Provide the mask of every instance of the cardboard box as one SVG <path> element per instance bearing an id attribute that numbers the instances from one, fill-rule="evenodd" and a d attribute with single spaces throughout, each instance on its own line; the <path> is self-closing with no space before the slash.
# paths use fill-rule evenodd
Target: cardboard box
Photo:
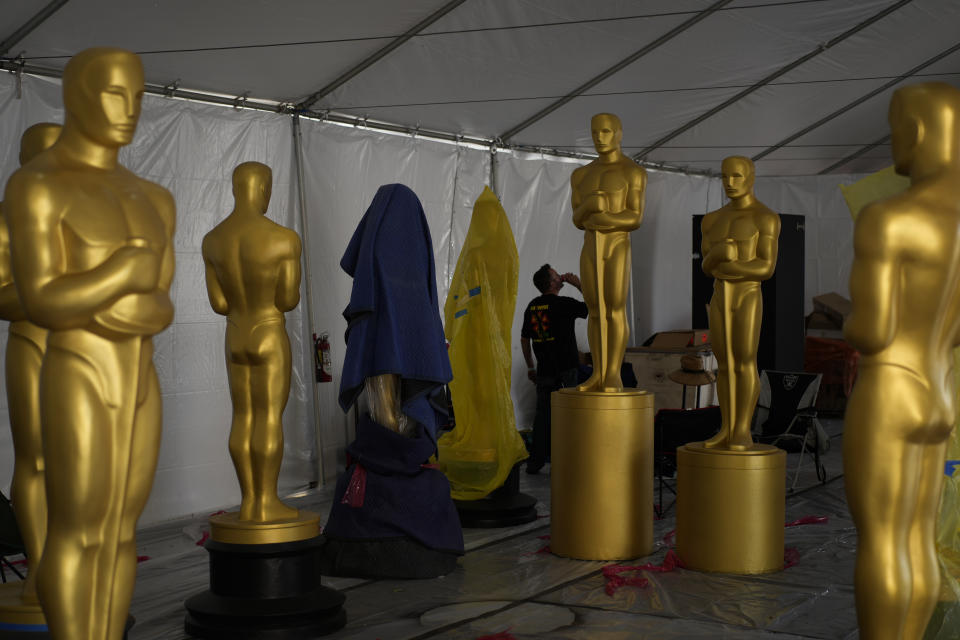
<path id="1" fill-rule="evenodd" d="M 649 347 L 656 349 L 682 349 L 690 347 L 701 348 L 709 346 L 709 332 L 705 329 L 693 330 L 671 331 L 660 332 L 655 335 Z"/>
<path id="2" fill-rule="evenodd" d="M 832 317 L 820 311 L 815 311 L 806 317 L 805 323 L 807 336 L 822 338 L 839 339 L 843 339 L 842 325 L 838 325 Z"/>
<path id="3" fill-rule="evenodd" d="M 851 304 L 850 300 L 835 292 L 813 297 L 813 303 L 815 311 L 822 313 L 829 317 L 836 327 L 842 328 L 844 321 L 851 311 Z"/>
<path id="4" fill-rule="evenodd" d="M 671 372 L 681 368 L 681 358 L 685 355 L 692 354 L 700 356 L 705 370 L 715 371 L 717 366 L 715 357 L 709 347 L 685 347 L 668 349 L 651 346 L 649 347 L 631 347 L 626 350 L 624 360 L 631 364 L 638 381 L 638 389 L 654 393 L 654 412 L 664 408 L 695 408 L 697 386 L 686 386 L 686 403 L 683 402 L 683 385 L 676 383 L 668 377 Z M 699 407 L 717 404 L 716 383 L 700 386 L 701 394 Z M 695 332 L 667 332 L 688 334 L 688 338 Z"/>

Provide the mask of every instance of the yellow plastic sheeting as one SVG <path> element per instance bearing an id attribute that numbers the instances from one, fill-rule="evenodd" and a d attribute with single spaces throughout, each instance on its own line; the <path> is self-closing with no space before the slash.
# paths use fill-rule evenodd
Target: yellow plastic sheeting
<path id="1" fill-rule="evenodd" d="M 935 613 L 925 636 L 925 640 L 954 640 L 957 636 L 957 625 L 960 620 L 960 611 L 957 604 L 960 600 L 960 467 L 950 463 L 960 459 L 960 414 L 954 423 L 954 430 L 949 443 L 946 457 L 948 461 L 946 472 L 952 469 L 952 474 L 944 479 L 937 528 L 937 547 L 942 579 L 940 600 L 944 603 Z M 960 347 L 953 350 L 955 379 L 954 380 L 955 398 L 960 401 L 960 378 L 957 374 L 960 363 Z"/>
<path id="2" fill-rule="evenodd" d="M 895 173 L 894 167 L 891 166 L 869 175 L 850 185 L 841 184 L 840 189 L 842 193 L 854 219 L 862 208 L 874 201 L 892 196 L 905 191 L 910 185 L 909 179 Z"/>
<path id="3" fill-rule="evenodd" d="M 513 466 L 528 455 L 515 425 L 513 404 L 511 398 L 511 329 L 517 293 L 518 256 L 514 237 L 504 210 L 495 194 L 487 186 L 476 202 L 464 246 L 459 257 L 444 309 L 445 331 L 450 344 L 449 355 L 454 377 L 450 387 L 457 426 L 439 439 L 439 465 L 450 481 L 452 498 L 464 500 L 480 499 L 502 485 Z"/>

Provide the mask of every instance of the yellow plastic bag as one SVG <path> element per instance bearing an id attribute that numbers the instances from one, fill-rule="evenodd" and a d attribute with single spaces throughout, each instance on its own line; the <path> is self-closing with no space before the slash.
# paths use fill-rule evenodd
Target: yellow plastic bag
<path id="1" fill-rule="evenodd" d="M 945 471 L 953 471 L 944 480 L 937 526 L 937 548 L 941 569 L 941 604 L 935 612 L 924 638 L 928 640 L 954 640 L 957 636 L 957 628 L 960 623 L 960 608 L 957 604 L 960 600 L 960 466 L 954 463 L 960 459 L 960 415 L 958 415 L 948 447 L 946 458 L 948 462 Z M 960 377 L 957 373 L 960 366 L 960 347 L 953 350 L 955 398 L 960 401 Z"/>
<path id="2" fill-rule="evenodd" d="M 867 176 L 850 185 L 841 184 L 840 189 L 842 193 L 854 219 L 862 208 L 871 202 L 898 194 L 906 190 L 910 184 L 909 178 L 896 174 L 893 165 Z"/>
<path id="3" fill-rule="evenodd" d="M 450 481 L 452 498 L 462 500 L 481 499 L 500 486 L 514 465 L 528 456 L 522 439 L 516 429 L 511 394 L 511 329 L 517 293 L 518 257 L 514 237 L 505 213 L 495 194 L 487 187 L 475 203 L 470 226 L 455 271 L 444 309 L 444 322 L 453 376 L 450 386 L 456 423 L 456 428 L 440 437 L 438 463 Z"/>

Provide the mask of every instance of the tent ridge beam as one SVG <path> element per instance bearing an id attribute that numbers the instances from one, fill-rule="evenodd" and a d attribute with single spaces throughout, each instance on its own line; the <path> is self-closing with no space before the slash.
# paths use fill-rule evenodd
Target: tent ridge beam
<path id="1" fill-rule="evenodd" d="M 906 72 L 855 100 L 843 106 L 806 127 L 753 156 L 752 160 L 757 161 L 782 147 L 814 130 L 901 82 L 909 78 L 925 68 L 960 50 L 960 42 L 919 64 Z"/>
<path id="2" fill-rule="evenodd" d="M 667 134 L 634 156 L 634 160 L 642 160 L 650 153 L 697 125 L 789 72 L 869 26 L 914 0 L 900 0 L 882 10 L 797 59 L 780 68 L 728 99 Z"/>
<path id="3" fill-rule="evenodd" d="M 0 56 L 4 55 L 14 46 L 45 21 L 70 0 L 52 0 L 38 12 L 32 16 L 29 20 L 16 30 L 0 43 Z"/>
<path id="4" fill-rule="evenodd" d="M 714 13 L 733 0 L 720 0 L 683 22 L 637 51 L 557 100 L 501 135 L 500 139 L 507 140 L 524 130 L 590 89 L 625 68 Z"/>
<path id="5" fill-rule="evenodd" d="M 872 143 L 864 146 L 838 161 L 817 173 L 820 175 L 825 175 L 830 173 L 835 169 L 842 167 L 851 161 L 878 147 L 887 143 L 891 137 L 889 133 Z"/>
<path id="6" fill-rule="evenodd" d="M 309 109 L 320 100 L 389 54 L 404 43 L 463 3 L 466 0 L 451 0 L 419 22 L 404 33 L 390 42 L 356 65 L 346 71 L 334 80 L 304 99 L 297 105 L 299 109 L 305 110 Z"/>

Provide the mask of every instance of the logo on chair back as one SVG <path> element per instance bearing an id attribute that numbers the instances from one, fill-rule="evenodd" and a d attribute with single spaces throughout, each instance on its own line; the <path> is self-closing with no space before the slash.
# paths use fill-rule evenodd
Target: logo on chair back
<path id="1" fill-rule="evenodd" d="M 787 391 L 791 391 L 796 385 L 799 379 L 799 376 L 795 374 L 790 374 L 784 376 L 782 380 L 783 388 Z"/>

